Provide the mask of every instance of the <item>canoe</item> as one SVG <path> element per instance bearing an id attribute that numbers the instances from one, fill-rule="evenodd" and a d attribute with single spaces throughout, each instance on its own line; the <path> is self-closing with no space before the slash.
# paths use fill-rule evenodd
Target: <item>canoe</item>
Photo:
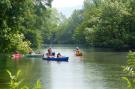
<path id="1" fill-rule="evenodd" d="M 44 56 L 41 54 L 26 54 L 25 57 L 33 57 L 38 58 L 42 58 Z"/>
<path id="2" fill-rule="evenodd" d="M 54 61 L 68 61 L 69 57 L 63 57 L 59 58 L 43 58 L 43 60 Z"/>
<path id="3" fill-rule="evenodd" d="M 14 59 L 19 59 L 23 56 L 20 54 L 13 54 L 12 57 Z"/>

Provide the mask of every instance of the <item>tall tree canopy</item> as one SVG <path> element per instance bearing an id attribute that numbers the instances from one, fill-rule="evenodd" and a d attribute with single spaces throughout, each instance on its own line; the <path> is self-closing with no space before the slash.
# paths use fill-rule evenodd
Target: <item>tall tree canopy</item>
<path id="1" fill-rule="evenodd" d="M 51 6 L 51 2 L 52 0 L 16 0 L 1 0 L 0 3 L 0 31 L 0 51 L 3 52 L 10 52 L 16 50 L 23 52 L 26 52 L 30 50 L 30 45 L 32 42 L 32 47 L 38 47 L 40 43 L 39 38 L 41 38 L 40 34 L 42 30 L 40 29 L 45 25 L 44 22 L 48 21 L 44 19 L 47 18 L 48 14 L 47 11 L 50 6 Z"/>
<path id="2" fill-rule="evenodd" d="M 83 15 L 84 19 L 80 26 L 78 26 L 74 35 L 76 42 L 81 41 L 78 43 L 84 43 L 88 45 L 102 47 L 108 47 L 116 49 L 127 48 L 135 48 L 135 29 L 135 19 L 134 14 L 135 7 L 134 9 L 135 1 L 133 0 L 85 0 L 84 2 Z"/>

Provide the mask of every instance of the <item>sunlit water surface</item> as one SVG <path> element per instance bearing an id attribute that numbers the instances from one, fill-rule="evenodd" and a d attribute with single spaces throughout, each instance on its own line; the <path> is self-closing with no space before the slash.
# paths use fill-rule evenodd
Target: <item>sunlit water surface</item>
<path id="1" fill-rule="evenodd" d="M 7 89 L 8 87 L 9 77 L 7 73 L 6 74 L 6 69 L 8 69 L 13 73 L 15 73 L 19 68 L 22 72 L 22 79 L 24 79 L 23 83 L 27 85 L 32 87 L 38 79 L 41 80 L 42 85 L 43 89 L 127 89 L 126 86 L 126 82 L 121 79 L 122 76 L 124 76 L 121 66 L 125 64 L 126 62 L 126 58 L 127 52 L 117 52 L 107 51 L 102 49 L 86 48 L 81 48 L 83 55 L 82 57 L 75 57 L 73 49 L 74 51 L 75 46 L 69 45 L 57 45 L 52 47 L 53 49 L 56 53 L 60 52 L 62 55 L 70 57 L 69 58 L 69 62 L 59 62 L 42 60 L 42 58 L 23 58 L 19 60 L 15 60 L 8 58 L 1 57 L 0 60 L 0 88 L 3 89 Z M 39 50 L 43 53 L 47 52 L 47 48 L 44 48 Z"/>

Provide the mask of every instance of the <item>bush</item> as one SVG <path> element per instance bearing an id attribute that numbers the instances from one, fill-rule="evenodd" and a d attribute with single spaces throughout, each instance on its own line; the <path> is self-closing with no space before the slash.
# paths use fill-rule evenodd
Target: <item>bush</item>
<path id="1" fill-rule="evenodd" d="M 24 35 L 22 34 L 17 33 L 15 34 L 9 35 L 10 45 L 9 44 L 9 49 L 11 52 L 14 51 L 18 51 L 22 53 L 28 53 L 29 51 L 30 49 L 31 51 L 30 44 L 31 44 L 30 41 L 26 41 Z"/>
<path id="2" fill-rule="evenodd" d="M 127 80 L 128 88 L 129 89 L 134 89 L 135 87 L 135 52 L 131 52 L 131 50 L 128 54 L 128 57 L 127 66 L 123 66 L 123 71 L 129 76 L 125 76 L 121 78 L 125 80 L 126 82 Z"/>
<path id="3" fill-rule="evenodd" d="M 10 77 L 9 87 L 11 87 L 8 89 L 30 89 L 28 86 L 24 85 L 21 86 L 21 85 L 23 81 L 22 79 L 20 80 L 19 81 L 19 77 L 21 73 L 21 71 L 19 69 L 15 75 L 12 75 L 10 71 L 8 69 L 7 71 Z M 37 80 L 36 84 L 34 85 L 32 89 L 41 89 L 41 84 L 40 80 Z"/>

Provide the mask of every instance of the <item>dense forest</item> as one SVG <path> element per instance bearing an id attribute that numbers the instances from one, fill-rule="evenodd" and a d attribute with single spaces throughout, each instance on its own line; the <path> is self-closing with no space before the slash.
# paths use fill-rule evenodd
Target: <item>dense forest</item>
<path id="1" fill-rule="evenodd" d="M 135 15 L 134 10 L 135 12 L 134 4 L 135 6 L 135 1 L 133 0 L 93 0 L 93 2 L 92 2 L 89 0 L 85 0 L 84 4 L 83 15 L 84 15 L 84 19 L 80 26 L 78 27 L 77 28 L 76 33 L 79 33 L 74 35 L 75 39 L 80 41 L 80 43 L 84 43 L 85 42 L 86 44 L 98 47 L 108 47 L 117 49 L 128 48 L 135 48 L 135 33 L 134 29 L 135 19 Z M 82 38 L 83 36 L 83 40 Z"/>
<path id="2" fill-rule="evenodd" d="M 51 8 L 51 4 L 52 0 L 1 0 L 0 3 L 0 31 L 0 52 L 12 52 L 16 50 L 22 52 L 27 52 L 33 48 L 38 48 L 41 44 L 43 41 L 43 37 L 48 35 L 49 33 L 48 31 L 49 27 L 48 23 L 52 9 Z"/>
<path id="3" fill-rule="evenodd" d="M 59 30 L 63 29 L 62 30 L 59 34 L 57 40 L 58 43 L 70 43 L 83 44 L 89 46 L 100 47 L 118 49 L 134 49 L 135 47 L 135 29 L 134 31 L 135 25 L 135 10 L 134 5 L 135 7 L 135 1 L 133 0 L 85 0 L 83 6 L 84 7 L 80 10 L 75 10 L 71 16 L 67 19 L 64 20 L 63 25 L 62 23 L 60 27 L 59 25 Z"/>
<path id="4" fill-rule="evenodd" d="M 89 46 L 100 47 L 118 49 L 134 49 L 135 47 L 135 29 L 134 31 L 135 25 L 135 1 L 133 0 L 84 0 L 84 1 L 82 9 L 75 10 L 69 18 L 65 17 L 62 13 L 59 13 L 56 9 L 51 7 L 52 0 L 1 0 L 0 3 L 0 31 L 0 52 L 12 52 L 16 50 L 20 51 L 21 52 L 27 52 L 33 48 L 37 48 L 41 46 L 41 44 L 50 44 L 54 43 L 69 44 L 81 44 Z"/>

